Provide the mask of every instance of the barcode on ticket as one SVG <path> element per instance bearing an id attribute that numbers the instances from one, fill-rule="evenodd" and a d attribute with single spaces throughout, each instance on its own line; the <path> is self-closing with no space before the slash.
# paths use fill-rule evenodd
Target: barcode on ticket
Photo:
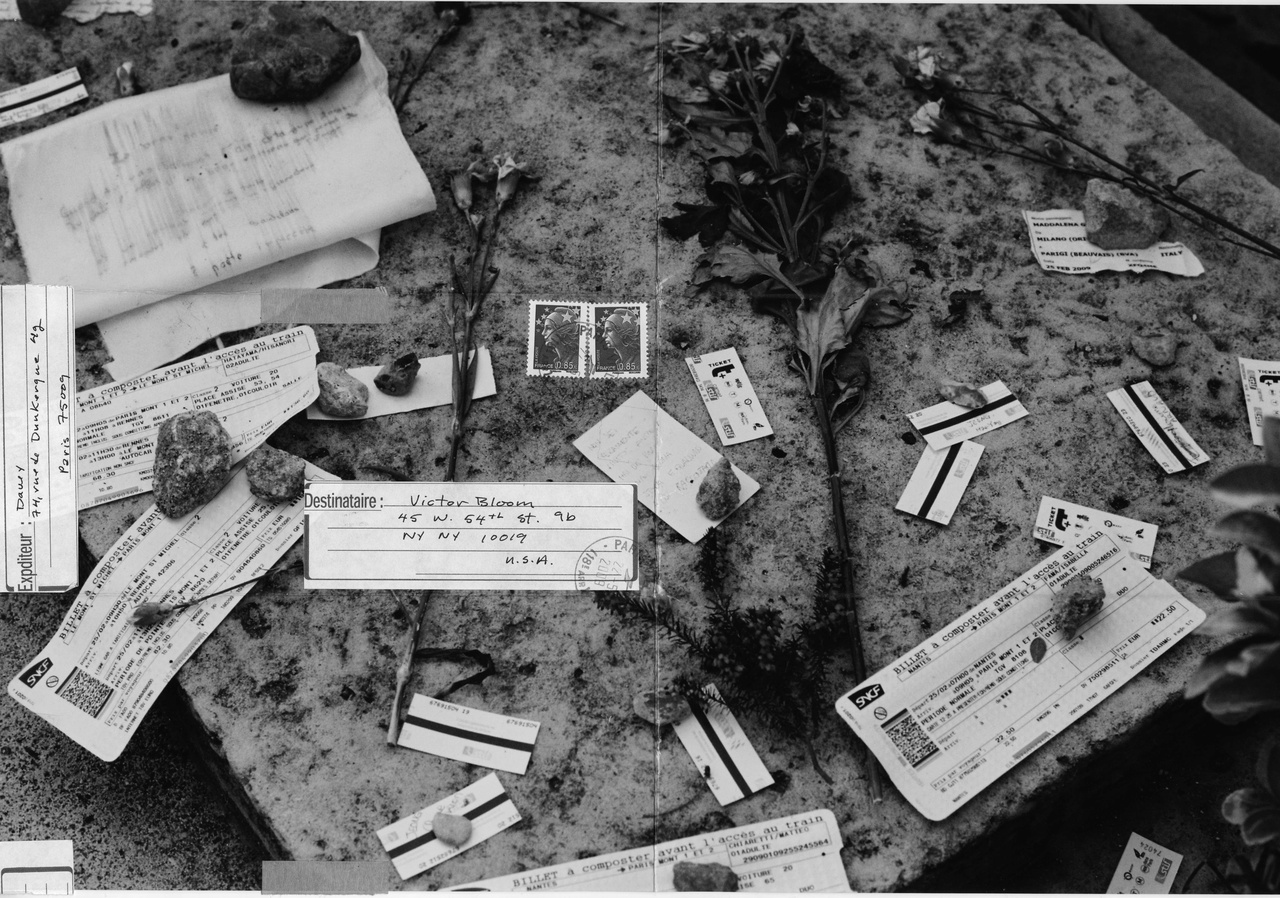
<path id="1" fill-rule="evenodd" d="M 114 693 L 113 688 L 95 679 L 76 667 L 56 689 L 56 695 L 95 719 L 99 717 Z"/>
<path id="2" fill-rule="evenodd" d="M 940 749 L 922 728 L 910 712 L 904 710 L 883 725 L 883 730 L 906 761 L 909 766 L 917 769 L 939 753 Z"/>

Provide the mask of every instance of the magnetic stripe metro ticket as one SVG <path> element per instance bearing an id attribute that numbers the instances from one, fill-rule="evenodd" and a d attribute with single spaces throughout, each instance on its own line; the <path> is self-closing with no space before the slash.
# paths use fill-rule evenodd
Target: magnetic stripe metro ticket
<path id="1" fill-rule="evenodd" d="M 1062 547 L 1085 536 L 1087 532 L 1099 526 L 1107 530 L 1128 548 L 1132 556 L 1145 568 L 1149 569 L 1158 527 L 1149 523 L 1094 509 L 1044 495 L 1037 513 L 1034 532 L 1037 539 Z"/>
<path id="2" fill-rule="evenodd" d="M 74 862 L 73 842 L 69 840 L 21 840 L 17 841 L 0 841 L 0 893 L 7 895 L 69 895 L 73 894 Z"/>
<path id="3" fill-rule="evenodd" d="M 1149 382 L 1144 381 L 1108 392 L 1107 397 L 1123 418 L 1133 433 L 1167 473 L 1178 473 L 1208 461 L 1209 457 L 1194 441 L 1161 399 Z"/>
<path id="4" fill-rule="evenodd" d="M 729 708 L 725 706 L 718 690 L 712 683 L 702 689 L 710 697 L 702 708 L 695 702 L 689 702 L 693 714 L 676 724 L 673 728 L 700 771 L 706 773 L 707 784 L 721 805 L 725 806 L 773 784 L 773 779 Z"/>
<path id="5" fill-rule="evenodd" d="M 523 775 L 527 770 L 540 726 L 538 722 L 515 718 L 454 704 L 418 694 L 414 696 L 402 727 L 399 745 L 454 760 Z"/>
<path id="6" fill-rule="evenodd" d="M 925 438 L 929 446 L 935 450 L 944 449 L 956 443 L 986 433 L 1027 416 L 1028 411 L 1001 380 L 982 387 L 981 392 L 988 402 L 980 409 L 971 409 L 946 401 L 909 414 L 909 420 Z"/>
<path id="7" fill-rule="evenodd" d="M 968 485 L 973 476 L 984 449 L 982 445 L 966 440 L 941 450 L 926 448 L 904 492 L 896 505 L 896 509 L 943 525 L 949 524 Z"/>
<path id="8" fill-rule="evenodd" d="M 687 365 L 715 427 L 722 445 L 734 445 L 774 434 L 735 348 L 731 347 L 725 350 L 685 359 Z"/>
<path id="9" fill-rule="evenodd" d="M 88 94 L 77 68 L 73 67 L 38 81 L 0 93 L 0 127 L 24 121 L 88 98 Z"/>
<path id="10" fill-rule="evenodd" d="M 518 822 L 521 817 L 496 775 L 491 773 L 470 786 L 409 816 L 378 830 L 377 834 L 402 879 L 407 880 L 484 841 Z M 463 845 L 455 847 L 437 839 L 431 827 L 435 814 L 443 812 L 464 817 L 472 822 L 473 832 Z"/>

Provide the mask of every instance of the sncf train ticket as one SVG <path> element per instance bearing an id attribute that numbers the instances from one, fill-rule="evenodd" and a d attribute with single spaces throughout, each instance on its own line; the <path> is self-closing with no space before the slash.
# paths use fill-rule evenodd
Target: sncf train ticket
<path id="1" fill-rule="evenodd" d="M 593 857 L 451 887 L 444 891 L 489 891 L 500 892 L 567 891 L 651 893 L 675 891 L 674 870 L 676 862 L 717 863 L 730 867 L 738 876 L 738 891 L 797 893 L 851 891 L 840 855 L 843 840 L 833 812 L 822 809 L 763 822 Z"/>
<path id="2" fill-rule="evenodd" d="M 987 402 L 983 407 L 974 410 L 948 401 L 908 414 L 909 420 L 925 438 L 930 448 L 937 450 L 945 449 L 956 443 L 984 434 L 1028 415 L 1028 411 L 1002 381 L 996 381 L 980 389 Z"/>
<path id="3" fill-rule="evenodd" d="M 932 821 L 944 819 L 1135 676 L 1204 620 L 1204 612 L 1164 581 L 1155 579 L 1132 558 L 1124 545 L 1099 528 L 1050 557 L 855 688 L 837 701 L 837 710 L 880 761 L 897 787 L 913 806 Z M 1051 609 L 1053 596 L 1080 573 L 1101 581 L 1107 594 L 1103 605 L 1071 640 L 1066 639 Z"/>

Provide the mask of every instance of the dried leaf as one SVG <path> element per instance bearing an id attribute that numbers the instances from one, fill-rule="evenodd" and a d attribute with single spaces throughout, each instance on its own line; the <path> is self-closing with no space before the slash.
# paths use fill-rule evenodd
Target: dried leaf
<path id="1" fill-rule="evenodd" d="M 750 136 L 743 132 L 726 132 L 722 129 L 713 127 L 703 131 L 694 132 L 694 139 L 701 156 L 708 161 L 722 157 L 738 158 L 747 154 L 753 148 Z"/>
<path id="2" fill-rule="evenodd" d="M 673 116 L 688 125 L 703 127 L 711 126 L 726 127 L 749 124 L 751 120 L 748 116 L 719 111 L 708 107 L 667 99 L 666 104 L 668 109 Z"/>
<path id="3" fill-rule="evenodd" d="M 962 407 L 970 409 L 979 409 L 987 405 L 987 400 L 981 389 L 966 383 L 948 380 L 941 380 L 939 384 L 941 395 L 946 399 Z"/>
<path id="4" fill-rule="evenodd" d="M 775 262 L 762 255 L 737 245 L 726 245 L 718 247 L 711 265 L 713 276 L 726 278 L 736 284 L 742 284 L 761 276 L 772 278 L 781 286 L 791 290 L 803 303 L 805 299 L 804 293 L 784 275 Z"/>
<path id="5" fill-rule="evenodd" d="M 869 327 L 878 328 L 890 327 L 903 323 L 912 317 L 913 311 L 902 299 L 896 290 L 890 287 L 878 287 L 870 291 L 869 306 L 863 322 Z"/>
<path id="6" fill-rule="evenodd" d="M 835 282 L 833 278 L 832 286 L 825 292 L 823 297 L 802 305 L 797 312 L 797 345 L 808 360 L 807 380 L 811 396 L 816 396 L 823 371 L 838 352 L 848 345 L 849 339 L 844 317 L 836 299 Z"/>
<path id="7" fill-rule="evenodd" d="M 950 328 L 963 322 L 967 316 L 968 304 L 971 300 L 980 299 L 984 291 L 980 285 L 960 285 L 951 289 L 948 295 L 948 315 L 939 323 L 939 327 Z"/>
<path id="8" fill-rule="evenodd" d="M 676 203 L 676 208 L 681 211 L 681 215 L 662 217 L 658 221 L 668 233 L 677 240 L 684 241 L 697 233 L 702 246 L 709 247 L 715 244 L 724 234 L 728 227 L 729 217 L 725 207 L 717 205 L 703 205 Z"/>

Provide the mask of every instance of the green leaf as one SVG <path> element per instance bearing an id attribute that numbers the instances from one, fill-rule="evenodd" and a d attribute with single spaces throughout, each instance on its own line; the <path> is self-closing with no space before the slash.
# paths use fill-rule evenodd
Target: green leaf
<path id="1" fill-rule="evenodd" d="M 1251 639 L 1257 637 L 1280 637 L 1280 616 L 1277 612 L 1280 607 L 1275 600 L 1261 599 L 1236 603 L 1209 616 L 1197 630 L 1198 635 L 1212 636 L 1234 635 L 1238 637 Z"/>
<path id="2" fill-rule="evenodd" d="M 817 396 L 822 373 L 829 363 L 849 342 L 849 334 L 838 298 L 847 291 L 852 278 L 840 268 L 822 297 L 801 305 L 797 312 L 797 346 L 808 359 L 807 380 L 811 396 Z"/>
<path id="3" fill-rule="evenodd" d="M 722 112 L 699 105 L 677 101 L 667 98 L 666 103 L 668 109 L 674 117 L 689 125 L 700 126 L 706 126 L 729 127 L 737 125 L 750 124 L 750 116 Z"/>
<path id="4" fill-rule="evenodd" d="M 1227 598 L 1233 595 L 1237 580 L 1236 563 L 1236 552 L 1227 551 L 1197 561 L 1177 574 L 1177 578 L 1189 581 L 1206 587 L 1222 597 Z"/>
<path id="5" fill-rule="evenodd" d="M 736 284 L 742 284 L 757 277 L 764 276 L 772 279 L 795 294 L 803 304 L 805 300 L 805 294 L 787 278 L 783 274 L 775 262 L 760 254 L 752 252 L 741 246 L 735 245 L 721 245 L 716 252 L 710 267 L 714 276 L 727 278 Z"/>
<path id="6" fill-rule="evenodd" d="M 1273 561 L 1280 562 L 1280 520 L 1260 512 L 1248 510 L 1231 513 L 1219 521 L 1210 532 L 1213 537 L 1243 544 L 1264 553 Z"/>
<path id="7" fill-rule="evenodd" d="M 1248 464 L 1231 469 L 1211 482 L 1211 494 L 1217 500 L 1234 506 L 1247 507 L 1261 504 L 1274 505 L 1280 502 L 1280 467 L 1264 464 Z"/>
<path id="8" fill-rule="evenodd" d="M 1280 670 L 1273 664 L 1247 678 L 1226 676 L 1209 688 L 1202 703 L 1205 709 L 1222 723 L 1238 723 L 1264 711 L 1280 709 Z"/>
<path id="9" fill-rule="evenodd" d="M 878 328 L 891 327 L 902 323 L 912 318 L 913 312 L 902 300 L 896 290 L 890 287 L 880 287 L 872 290 L 868 309 L 864 323 L 869 327 Z"/>

